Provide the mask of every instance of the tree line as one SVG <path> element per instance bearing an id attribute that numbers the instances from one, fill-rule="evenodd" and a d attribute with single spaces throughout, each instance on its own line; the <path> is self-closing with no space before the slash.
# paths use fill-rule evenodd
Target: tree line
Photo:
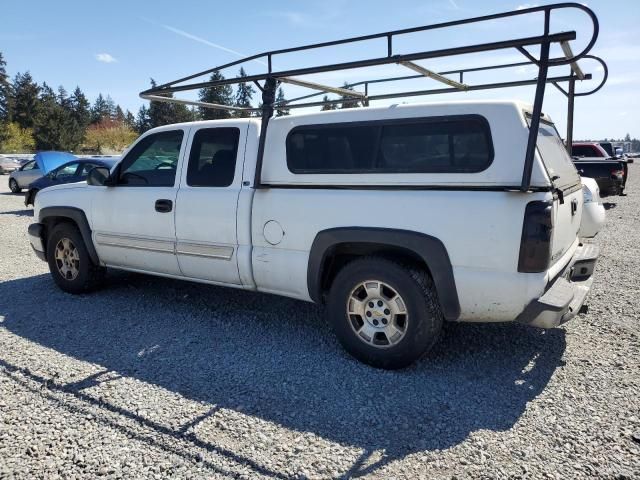
<path id="1" fill-rule="evenodd" d="M 163 102 L 154 102 L 141 106 L 135 115 L 114 102 L 110 96 L 100 93 L 92 104 L 78 85 L 70 94 L 61 85 L 55 90 L 45 82 L 38 84 L 29 72 L 17 73 L 11 80 L 6 72 L 6 63 L 0 51 L 0 152 L 12 153 L 48 150 L 111 153 L 119 152 L 132 142 L 140 134 L 154 127 L 181 122 L 251 116 L 251 112 L 234 112 Z M 247 82 L 240 81 L 235 90 L 229 85 L 204 88 L 198 91 L 198 99 L 203 102 L 242 107 L 252 107 L 257 90 Z M 209 78 L 213 81 L 225 79 L 221 73 L 215 71 Z M 284 92 L 280 86 L 277 93 L 277 102 L 284 102 Z M 290 114 L 287 108 L 281 107 L 275 112 L 278 116 Z M 241 79 L 247 75 L 242 67 L 237 75 Z M 151 79 L 151 85 L 156 86 L 155 80 Z"/>

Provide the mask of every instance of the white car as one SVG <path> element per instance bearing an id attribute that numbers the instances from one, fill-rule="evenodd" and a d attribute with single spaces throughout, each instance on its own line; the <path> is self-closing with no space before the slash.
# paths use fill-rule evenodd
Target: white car
<path id="1" fill-rule="evenodd" d="M 48 262 L 53 279 L 64 292 L 81 293 L 98 287 L 107 267 L 281 295 L 326 305 L 327 318 L 344 347 L 355 357 L 376 367 L 397 368 L 411 364 L 436 342 L 444 321 L 491 322 L 516 321 L 540 327 L 554 327 L 573 318 L 581 309 L 591 285 L 598 249 L 594 244 L 583 245 L 579 239 L 584 197 L 580 179 L 550 118 L 542 115 L 529 186 L 521 190 L 531 108 L 519 102 L 475 101 L 347 109 L 270 119 L 264 140 L 264 156 L 259 156 L 261 121 L 253 117 L 166 125 L 143 133 L 112 170 L 94 168 L 85 184 L 57 185 L 38 194 L 28 236 L 37 255 Z"/>
<path id="2" fill-rule="evenodd" d="M 584 201 L 583 206 L 583 210 L 579 235 L 584 238 L 594 238 L 600 230 L 605 220 L 605 209 L 600 197 L 598 184 L 593 178 L 581 177 Z"/>

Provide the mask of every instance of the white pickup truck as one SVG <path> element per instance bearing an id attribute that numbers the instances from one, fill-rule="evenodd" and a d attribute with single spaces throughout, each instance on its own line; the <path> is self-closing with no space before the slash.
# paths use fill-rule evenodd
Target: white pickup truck
<path id="1" fill-rule="evenodd" d="M 54 280 L 62 290 L 78 294 L 98 287 L 107 267 L 281 295 L 326 305 L 327 318 L 343 346 L 358 359 L 381 368 L 400 368 L 413 362 L 436 342 L 444 321 L 489 322 L 516 321 L 540 327 L 555 327 L 579 313 L 590 287 L 598 248 L 581 244 L 579 237 L 583 200 L 580 179 L 550 119 L 542 116 L 529 190 L 519 191 L 529 130 L 529 106 L 513 101 L 471 102 L 467 101 L 345 110 L 275 118 L 268 124 L 259 189 L 254 184 L 261 121 L 255 118 L 208 121 L 170 125 L 147 131 L 112 170 L 93 169 L 87 183 L 53 186 L 37 196 L 34 215 L 38 222 L 29 227 L 30 242 L 39 257 L 47 261 Z"/>

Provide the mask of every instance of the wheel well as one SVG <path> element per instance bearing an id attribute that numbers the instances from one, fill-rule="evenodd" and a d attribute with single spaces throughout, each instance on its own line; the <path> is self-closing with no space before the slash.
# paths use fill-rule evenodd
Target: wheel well
<path id="1" fill-rule="evenodd" d="M 335 245 L 326 254 L 321 269 L 321 277 L 320 282 L 322 297 L 326 295 L 339 271 L 348 263 L 358 258 L 365 256 L 376 256 L 398 261 L 405 264 L 415 266 L 426 271 L 430 276 L 431 274 L 428 266 L 422 257 L 411 250 L 400 247 L 382 244 L 372 243 L 363 243 L 353 242 L 351 243 L 343 243 Z"/>

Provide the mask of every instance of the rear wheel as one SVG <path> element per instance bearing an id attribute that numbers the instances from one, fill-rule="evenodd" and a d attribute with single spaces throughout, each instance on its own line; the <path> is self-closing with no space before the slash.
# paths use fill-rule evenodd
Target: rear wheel
<path id="1" fill-rule="evenodd" d="M 440 334 L 443 318 L 430 276 L 425 271 L 404 266 L 394 261 L 375 257 L 357 259 L 345 266 L 336 277 L 329 293 L 327 313 L 340 342 L 349 353 L 361 361 L 378 368 L 394 369 L 406 367 L 414 362 L 433 346 Z"/>
<path id="2" fill-rule="evenodd" d="M 68 223 L 61 223 L 54 227 L 49 236 L 47 243 L 47 259 L 52 277 L 59 288 L 67 292 L 76 294 L 88 292 L 100 286 L 104 278 L 106 269 L 93 263 L 80 233 L 75 225 Z"/>
<path id="3" fill-rule="evenodd" d="M 19 193 L 21 192 L 21 188 L 19 186 L 17 182 L 14 178 L 10 178 L 9 183 L 9 187 L 12 193 Z"/>

